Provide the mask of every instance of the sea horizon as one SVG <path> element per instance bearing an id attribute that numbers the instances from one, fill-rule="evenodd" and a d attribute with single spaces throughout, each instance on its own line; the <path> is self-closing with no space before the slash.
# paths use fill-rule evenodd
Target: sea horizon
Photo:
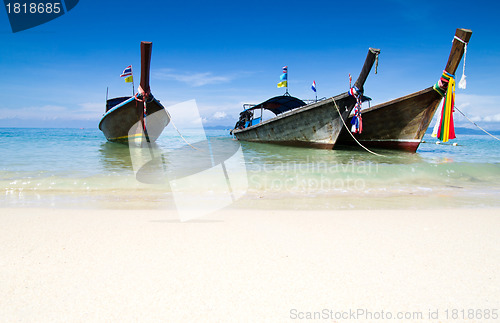
<path id="1" fill-rule="evenodd" d="M 58 129 L 75 129 L 98 130 L 98 121 L 96 121 L 95 125 L 89 126 L 61 126 L 57 127 L 51 126 L 3 126 L 0 125 L 0 129 Z M 459 135 L 462 134 L 468 134 L 485 135 L 484 131 L 472 125 L 468 127 L 463 126 L 459 127 L 455 127 L 455 133 Z M 202 127 L 206 130 L 231 130 L 235 125 L 205 125 Z M 500 135 L 500 130 L 492 130 L 485 129 L 490 133 L 494 135 Z M 190 130 L 197 130 L 200 128 L 196 126 L 194 127 L 183 127 L 183 129 Z M 432 129 L 430 126 L 425 133 L 430 134 L 432 133 Z"/>

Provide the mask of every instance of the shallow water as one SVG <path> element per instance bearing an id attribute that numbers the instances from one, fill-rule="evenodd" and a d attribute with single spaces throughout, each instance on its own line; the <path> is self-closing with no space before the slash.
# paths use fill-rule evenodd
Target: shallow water
<path id="1" fill-rule="evenodd" d="M 151 208 L 175 208 L 180 196 L 193 203 L 222 200 L 236 208 L 290 208 L 295 209 L 390 208 L 481 207 L 500 206 L 500 144 L 490 137 L 481 135 L 458 135 L 457 146 L 435 144 L 435 139 L 427 135 L 416 154 L 377 149 L 384 157 L 372 155 L 360 149 L 328 151 L 235 141 L 225 130 L 185 131 L 182 138 L 169 127 L 155 145 L 136 148 L 121 144 L 107 142 L 98 129 L 35 129 L 1 128 L 0 133 L 0 206 L 6 207 Z"/>

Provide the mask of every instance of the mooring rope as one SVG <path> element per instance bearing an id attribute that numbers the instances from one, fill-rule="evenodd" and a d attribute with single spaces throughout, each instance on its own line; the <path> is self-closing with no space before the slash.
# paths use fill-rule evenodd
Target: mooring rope
<path id="1" fill-rule="evenodd" d="M 136 101 L 136 110 L 138 107 L 137 102 L 143 102 L 143 110 L 141 116 L 141 122 L 145 136 L 147 142 L 149 143 L 150 141 L 146 126 L 147 108 L 147 101 L 150 93 L 148 92 L 144 92 L 144 91 L 141 86 L 139 86 L 138 91 L 139 92 L 134 95 L 134 97 Z M 142 99 L 138 97 L 139 93 L 142 95 Z"/>
<path id="2" fill-rule="evenodd" d="M 487 131 L 478 125 L 473 121 L 470 119 L 461 111 L 456 107 L 455 106 L 455 110 L 456 110 L 461 114 L 469 121 L 481 130 L 487 134 L 495 139 L 500 141 L 500 139 Z"/>
<path id="3" fill-rule="evenodd" d="M 334 103 L 337 110 L 339 114 L 339 116 L 347 131 L 357 143 L 360 146 L 370 153 L 381 157 L 387 157 L 387 156 L 380 154 L 374 152 L 370 150 L 360 143 L 354 136 L 346 124 L 343 118 L 339 108 L 335 100 L 332 98 L 333 103 Z"/>
<path id="4" fill-rule="evenodd" d="M 169 114 L 168 110 L 165 109 L 166 112 L 169 118 L 170 122 L 180 136 L 186 144 L 193 148 L 194 149 L 199 151 L 201 150 L 197 148 L 190 144 L 182 135 L 178 129 L 175 125 L 170 114 Z"/>

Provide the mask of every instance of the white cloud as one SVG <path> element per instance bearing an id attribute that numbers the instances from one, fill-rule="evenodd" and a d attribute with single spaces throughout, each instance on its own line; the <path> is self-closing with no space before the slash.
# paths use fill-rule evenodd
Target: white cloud
<path id="1" fill-rule="evenodd" d="M 477 121 L 481 121 L 481 117 L 477 116 L 472 117 L 468 118 L 472 121 L 477 122 Z"/>
<path id="2" fill-rule="evenodd" d="M 500 96 L 493 96 L 469 94 L 457 93 L 455 103 L 457 108 L 462 112 L 471 120 L 477 123 L 481 123 L 482 122 L 487 123 L 500 122 L 500 114 L 498 113 L 500 102 Z M 455 113 L 456 118 L 456 122 L 462 125 L 470 124 L 471 123 L 459 113 Z"/>
<path id="3" fill-rule="evenodd" d="M 100 103 L 89 102 L 87 103 L 83 103 L 73 107 L 55 105 L 33 106 L 23 107 L 16 109 L 2 109 L 0 119 L 10 119 L 14 118 L 19 119 L 29 119 L 52 120 L 56 119 L 67 120 L 91 120 L 93 119 L 98 120 L 104 112 L 105 108 L 104 102 Z"/>
<path id="4" fill-rule="evenodd" d="M 215 118 L 216 120 L 225 118 L 228 115 L 225 112 L 221 111 L 217 111 L 213 116 L 214 120 Z"/>
<path id="5" fill-rule="evenodd" d="M 191 73 L 187 72 L 183 73 L 179 73 L 172 69 L 161 69 L 153 74 L 154 77 L 158 79 L 169 80 L 174 80 L 185 83 L 192 86 L 197 87 L 212 84 L 216 84 L 225 83 L 231 81 L 233 77 L 227 76 L 222 76 L 214 75 L 210 72 L 196 73 Z"/>
<path id="6" fill-rule="evenodd" d="M 85 103 L 82 103 L 78 105 L 82 108 L 79 110 L 84 111 L 97 112 L 101 112 L 104 110 L 104 106 L 105 106 L 104 102 L 89 102 Z"/>
<path id="7" fill-rule="evenodd" d="M 495 114 L 497 115 L 489 116 L 486 117 L 482 120 L 485 122 L 500 122 L 500 114 Z"/>
<path id="8" fill-rule="evenodd" d="M 82 119 L 86 120 L 93 119 L 100 119 L 105 112 L 105 104 L 103 99 L 103 102 L 91 102 L 79 104 L 79 108 L 75 109 L 72 113 L 72 118 L 78 120 Z"/>
<path id="9" fill-rule="evenodd" d="M 50 119 L 58 118 L 62 114 L 66 114 L 68 110 L 65 106 L 49 105 L 44 105 L 46 106 L 34 107 L 24 107 L 13 109 L 3 109 L 1 114 L 0 119 L 7 119 L 16 118 L 25 119 L 29 118 Z"/>

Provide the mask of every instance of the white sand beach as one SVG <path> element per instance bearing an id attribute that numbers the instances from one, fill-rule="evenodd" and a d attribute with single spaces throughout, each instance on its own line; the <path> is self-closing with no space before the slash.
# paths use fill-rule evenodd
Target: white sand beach
<path id="1" fill-rule="evenodd" d="M 320 314 L 322 319 L 341 322 L 395 321 L 396 314 L 406 316 L 405 322 L 474 322 L 482 320 L 454 319 L 452 310 L 498 311 L 500 307 L 500 209 L 305 211 L 259 211 L 228 209 L 188 222 L 180 222 L 174 211 L 146 210 L 81 210 L 17 208 L 0 210 L 0 317 L 2 322 L 150 322 L 285 322 Z"/>

